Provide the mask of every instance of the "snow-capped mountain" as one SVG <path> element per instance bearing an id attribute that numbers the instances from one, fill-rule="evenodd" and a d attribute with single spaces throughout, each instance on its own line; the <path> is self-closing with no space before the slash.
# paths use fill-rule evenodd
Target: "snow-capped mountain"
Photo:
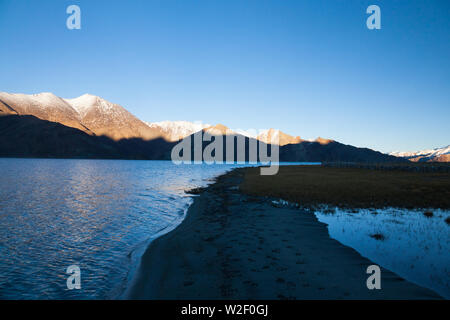
<path id="1" fill-rule="evenodd" d="M 301 141 L 300 137 L 294 137 L 275 129 L 255 130 L 230 129 L 222 124 L 218 124 L 214 126 L 200 122 L 176 121 L 163 121 L 154 123 L 146 122 L 146 124 L 152 128 L 160 129 L 164 134 L 165 139 L 169 141 L 177 141 L 201 130 L 211 134 L 239 134 L 247 137 L 256 139 L 266 143 L 270 143 L 272 138 L 276 141 L 280 141 L 280 145 L 293 144 L 298 143 Z"/>
<path id="2" fill-rule="evenodd" d="M 411 161 L 419 162 L 426 161 L 433 161 L 446 162 L 450 161 L 450 145 L 440 148 L 431 149 L 413 152 L 393 152 L 389 154 L 391 155 L 407 159 Z"/>
<path id="3" fill-rule="evenodd" d="M 32 115 L 40 119 L 58 123 L 81 130 L 92 135 L 107 136 L 115 140 L 135 138 L 140 138 L 147 140 L 158 138 L 162 138 L 170 142 L 175 142 L 201 130 L 213 134 L 239 134 L 265 142 L 278 141 L 281 146 L 289 144 L 296 144 L 302 141 L 299 136 L 295 137 L 274 129 L 258 130 L 231 130 L 227 127 L 219 124 L 214 126 L 200 122 L 177 121 L 143 122 L 134 116 L 121 106 L 94 95 L 87 94 L 71 99 L 63 99 L 51 93 L 44 93 L 29 95 L 0 92 L 0 114 Z"/>
<path id="4" fill-rule="evenodd" d="M 85 131 L 89 131 L 80 122 L 80 116 L 77 110 L 66 101 L 63 99 L 51 93 L 42 93 L 29 95 L 23 94 L 12 94 L 4 92 L 0 92 L 0 114 L 32 115 L 41 119 L 53 122 L 58 122 L 64 125 Z"/>
<path id="5" fill-rule="evenodd" d="M 204 124 L 200 122 L 176 121 L 163 121 L 161 122 L 154 122 L 152 123 L 148 122 L 144 122 L 151 128 L 157 129 L 162 132 L 164 136 L 167 141 L 177 141 L 182 139 L 194 133 L 212 126 L 208 124 Z"/>
<path id="6" fill-rule="evenodd" d="M 246 136 L 246 137 L 255 138 L 257 137 L 257 133 L 252 133 L 249 131 L 242 130 L 240 129 L 236 130 L 232 130 L 225 126 L 221 124 L 214 125 L 206 124 L 200 121 L 193 122 L 185 121 L 162 121 L 160 122 L 145 122 L 149 127 L 159 129 L 164 134 L 164 138 L 168 141 L 177 141 L 185 138 L 193 134 L 202 130 L 207 133 L 215 135 L 226 134 L 238 134 Z"/>
<path id="7" fill-rule="evenodd" d="M 108 158 L 170 160 L 172 149 L 176 141 L 199 131 L 216 135 L 241 135 L 271 143 L 273 138 L 279 139 L 280 149 L 280 161 L 323 161 L 368 162 L 398 161 L 400 159 L 365 148 L 359 148 L 334 141 L 320 138 L 314 141 L 306 141 L 274 129 L 262 130 L 231 130 L 223 124 L 212 125 L 182 121 L 167 121 L 147 124 L 137 118 L 121 106 L 94 95 L 86 94 L 74 99 L 63 99 L 51 93 L 42 93 L 33 95 L 0 93 L 0 156 L 34 157 L 93 158 Z M 246 158 L 249 159 L 249 144 L 245 145 Z M 104 139 L 97 136 L 106 136 L 112 139 Z M 443 153 L 440 157 L 449 155 Z"/>
<path id="8" fill-rule="evenodd" d="M 64 100 L 73 107 L 79 114 L 81 123 L 92 131 L 97 135 L 104 135 L 116 140 L 134 138 L 152 139 L 162 136 L 161 132 L 157 129 L 151 128 L 144 123 L 121 106 L 110 102 L 100 97 L 88 94 L 85 94 L 77 98 Z"/>
<path id="9" fill-rule="evenodd" d="M 97 96 L 86 94 L 74 99 L 63 99 L 51 93 L 43 93 L 30 95 L 22 94 L 11 94 L 0 91 L 0 114 L 32 115 L 40 119 L 58 123 L 81 130 L 89 134 L 99 136 L 103 135 L 116 140 L 134 138 L 141 138 L 145 140 L 153 139 L 162 136 L 162 133 L 157 129 L 150 127 L 119 105 L 110 102 Z"/>
<path id="10" fill-rule="evenodd" d="M 292 136 L 285 133 L 281 131 L 277 130 L 270 128 L 272 129 L 265 130 L 259 134 L 257 135 L 257 139 L 268 144 L 269 144 L 273 141 L 277 141 L 280 146 L 283 146 L 289 144 L 296 144 L 301 142 L 301 138 L 299 136 L 295 137 Z"/>

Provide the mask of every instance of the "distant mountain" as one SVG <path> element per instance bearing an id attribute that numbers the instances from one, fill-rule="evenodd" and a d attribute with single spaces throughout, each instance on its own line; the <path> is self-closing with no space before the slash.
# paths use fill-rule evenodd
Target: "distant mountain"
<path id="1" fill-rule="evenodd" d="M 168 141 L 177 141 L 182 139 L 194 133 L 209 127 L 212 125 L 207 124 L 203 124 L 199 122 L 197 123 L 185 121 L 163 121 L 161 122 L 155 122 L 151 123 L 149 122 L 145 122 L 150 128 L 154 128 L 158 130 L 163 134 L 164 138 Z"/>
<path id="2" fill-rule="evenodd" d="M 0 92 L 0 114 L 7 115 L 32 115 L 40 119 L 59 123 L 70 127 L 79 129 L 87 133 L 92 134 L 92 133 L 88 128 L 81 124 L 79 112 L 65 100 L 50 93 L 43 93 L 30 95 L 20 94 L 11 94 L 4 92 Z"/>
<path id="3" fill-rule="evenodd" d="M 222 124 L 218 124 L 214 126 L 204 126 L 201 132 L 205 135 L 218 136 L 227 136 L 227 139 L 234 139 L 235 142 L 234 151 L 235 156 L 234 161 L 238 160 L 236 155 L 237 145 L 238 141 L 244 141 L 245 145 L 245 153 L 244 157 L 245 161 L 250 161 L 249 147 L 252 142 L 256 145 L 257 140 L 267 145 L 269 150 L 271 149 L 270 143 L 272 137 L 279 138 L 279 149 L 280 161 L 285 162 L 323 162 L 327 161 L 346 162 L 404 162 L 404 159 L 389 155 L 366 148 L 358 148 L 350 145 L 346 145 L 329 139 L 318 138 L 314 141 L 308 141 L 288 135 L 278 130 L 272 129 L 262 131 L 259 135 L 251 134 L 245 131 L 234 131 Z M 191 159 L 194 159 L 194 143 L 195 145 L 194 133 L 183 139 L 190 139 L 191 143 Z M 208 146 L 211 140 L 207 138 L 202 145 L 203 150 Z M 222 154 L 227 155 L 227 147 L 224 140 Z M 256 149 L 259 150 L 259 144 Z"/>
<path id="4" fill-rule="evenodd" d="M 105 136 L 117 141 L 121 139 L 140 138 L 147 140 L 158 138 L 163 136 L 162 132 L 156 128 L 151 128 L 119 105 L 115 104 L 93 95 L 86 94 L 74 99 L 65 99 L 58 97 L 51 93 L 44 93 L 32 95 L 18 94 L 11 94 L 0 91 L 0 114 L 32 115 L 40 119 L 59 123 L 70 127 L 79 129 L 91 135 Z"/>
<path id="5" fill-rule="evenodd" d="M 407 159 L 411 161 L 418 162 L 450 162 L 450 145 L 440 148 L 431 149 L 413 152 L 393 152 L 389 154 L 391 155 Z"/>
<path id="6" fill-rule="evenodd" d="M 221 124 L 211 125 L 181 121 L 169 121 L 150 123 L 145 123 L 134 116 L 121 106 L 110 102 L 97 96 L 87 94 L 73 99 L 64 99 L 49 93 L 30 95 L 0 92 L 0 156 L 35 157 L 81 158 L 161 159 L 169 160 L 172 149 L 180 139 L 188 137 L 194 141 L 194 134 L 201 131 L 203 135 L 226 135 L 238 141 L 244 141 L 245 160 L 249 160 L 250 145 L 255 145 L 256 140 L 269 145 L 273 138 L 279 139 L 280 161 L 318 161 L 383 162 L 407 161 L 402 159 L 365 148 L 358 148 L 331 140 L 320 138 L 314 141 L 307 141 L 273 129 L 263 130 L 258 133 L 240 130 L 233 131 Z M 202 147 L 206 147 L 216 139 L 203 142 Z M 224 155 L 226 151 L 226 145 L 224 145 Z"/>
<path id="7" fill-rule="evenodd" d="M 280 148 L 280 161 L 285 161 L 318 162 L 398 162 L 402 162 L 407 160 L 389 155 L 367 148 L 360 148 L 353 146 L 340 143 L 333 140 L 319 138 L 314 141 L 302 141 L 297 144 L 292 144 L 286 145 Z"/>
<path id="8" fill-rule="evenodd" d="M 275 129 L 271 129 L 261 130 L 258 135 L 258 132 L 251 133 L 250 131 L 240 130 L 232 130 L 225 126 L 220 124 L 213 126 L 199 122 L 177 121 L 163 121 L 161 122 L 145 123 L 152 128 L 156 128 L 160 130 L 168 141 L 178 141 L 194 133 L 204 129 L 224 131 L 227 130 L 231 133 L 236 134 L 240 134 L 247 137 L 256 139 L 266 143 L 270 143 L 272 138 L 279 139 L 279 145 L 294 144 L 303 141 L 298 137 L 294 137 Z"/>
<path id="9" fill-rule="evenodd" d="M 289 144 L 296 144 L 301 142 L 302 141 L 300 137 L 299 136 L 295 137 L 292 136 L 282 132 L 282 131 L 277 130 L 270 128 L 272 129 L 265 130 L 256 137 L 256 139 L 268 144 L 272 141 L 279 141 L 278 145 L 283 146 Z"/>

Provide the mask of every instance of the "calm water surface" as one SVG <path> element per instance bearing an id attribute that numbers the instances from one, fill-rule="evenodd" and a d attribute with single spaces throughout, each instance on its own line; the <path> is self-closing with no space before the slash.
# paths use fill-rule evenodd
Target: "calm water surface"
<path id="1" fill-rule="evenodd" d="M 135 252 L 143 249 L 151 238 L 166 228 L 177 225 L 181 220 L 191 200 L 183 191 L 194 187 L 208 185 L 210 179 L 223 173 L 237 165 L 175 165 L 168 161 L 66 160 L 36 159 L 0 159 L 0 299 L 72 299 L 113 298 L 118 296 L 127 284 Z M 66 268 L 74 264 L 81 268 L 82 290 L 68 290 L 66 284 Z"/>
<path id="2" fill-rule="evenodd" d="M 326 223 L 331 237 L 348 246 L 353 248 L 372 261 L 394 272 L 400 276 L 410 281 L 433 290 L 445 298 L 450 299 L 450 227 L 445 221 L 450 215 L 450 211 L 432 210 L 434 217 L 427 217 L 423 214 L 424 210 L 410 210 L 394 208 L 380 209 L 362 209 L 354 212 L 346 210 L 335 209 L 333 213 L 316 212 L 319 221 Z M 370 237 L 375 234 L 381 235 L 384 237 L 378 240 Z"/>

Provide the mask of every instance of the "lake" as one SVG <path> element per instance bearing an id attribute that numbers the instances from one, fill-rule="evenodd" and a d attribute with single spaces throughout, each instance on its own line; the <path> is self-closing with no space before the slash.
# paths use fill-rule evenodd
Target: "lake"
<path id="1" fill-rule="evenodd" d="M 21 159 L 0 159 L 0 299 L 106 299 L 118 297 L 125 288 L 142 252 L 153 238 L 169 230 L 180 223 L 192 199 L 184 190 L 207 185 L 211 179 L 238 165 L 175 165 L 168 161 Z M 66 268 L 71 265 L 77 265 L 81 268 L 82 290 L 68 290 L 66 284 Z"/>

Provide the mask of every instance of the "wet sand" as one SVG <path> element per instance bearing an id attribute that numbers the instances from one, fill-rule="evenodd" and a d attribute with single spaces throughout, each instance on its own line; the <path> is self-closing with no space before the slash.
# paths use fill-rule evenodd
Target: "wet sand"
<path id="1" fill-rule="evenodd" d="M 366 272 L 367 266 L 374 264 L 352 249 L 343 245 L 329 237 L 326 225 L 318 221 L 313 213 L 306 210 L 286 207 L 274 207 L 268 198 L 251 196 L 241 193 L 238 186 L 242 182 L 244 169 L 238 169 L 218 178 L 217 182 L 205 189 L 194 201 L 187 214 L 186 218 L 177 228 L 152 242 L 144 254 L 135 280 L 127 295 L 131 299 L 433 299 L 440 298 L 436 293 L 406 281 L 388 270 L 381 268 L 381 290 L 369 290 L 365 284 L 369 276 Z"/>

